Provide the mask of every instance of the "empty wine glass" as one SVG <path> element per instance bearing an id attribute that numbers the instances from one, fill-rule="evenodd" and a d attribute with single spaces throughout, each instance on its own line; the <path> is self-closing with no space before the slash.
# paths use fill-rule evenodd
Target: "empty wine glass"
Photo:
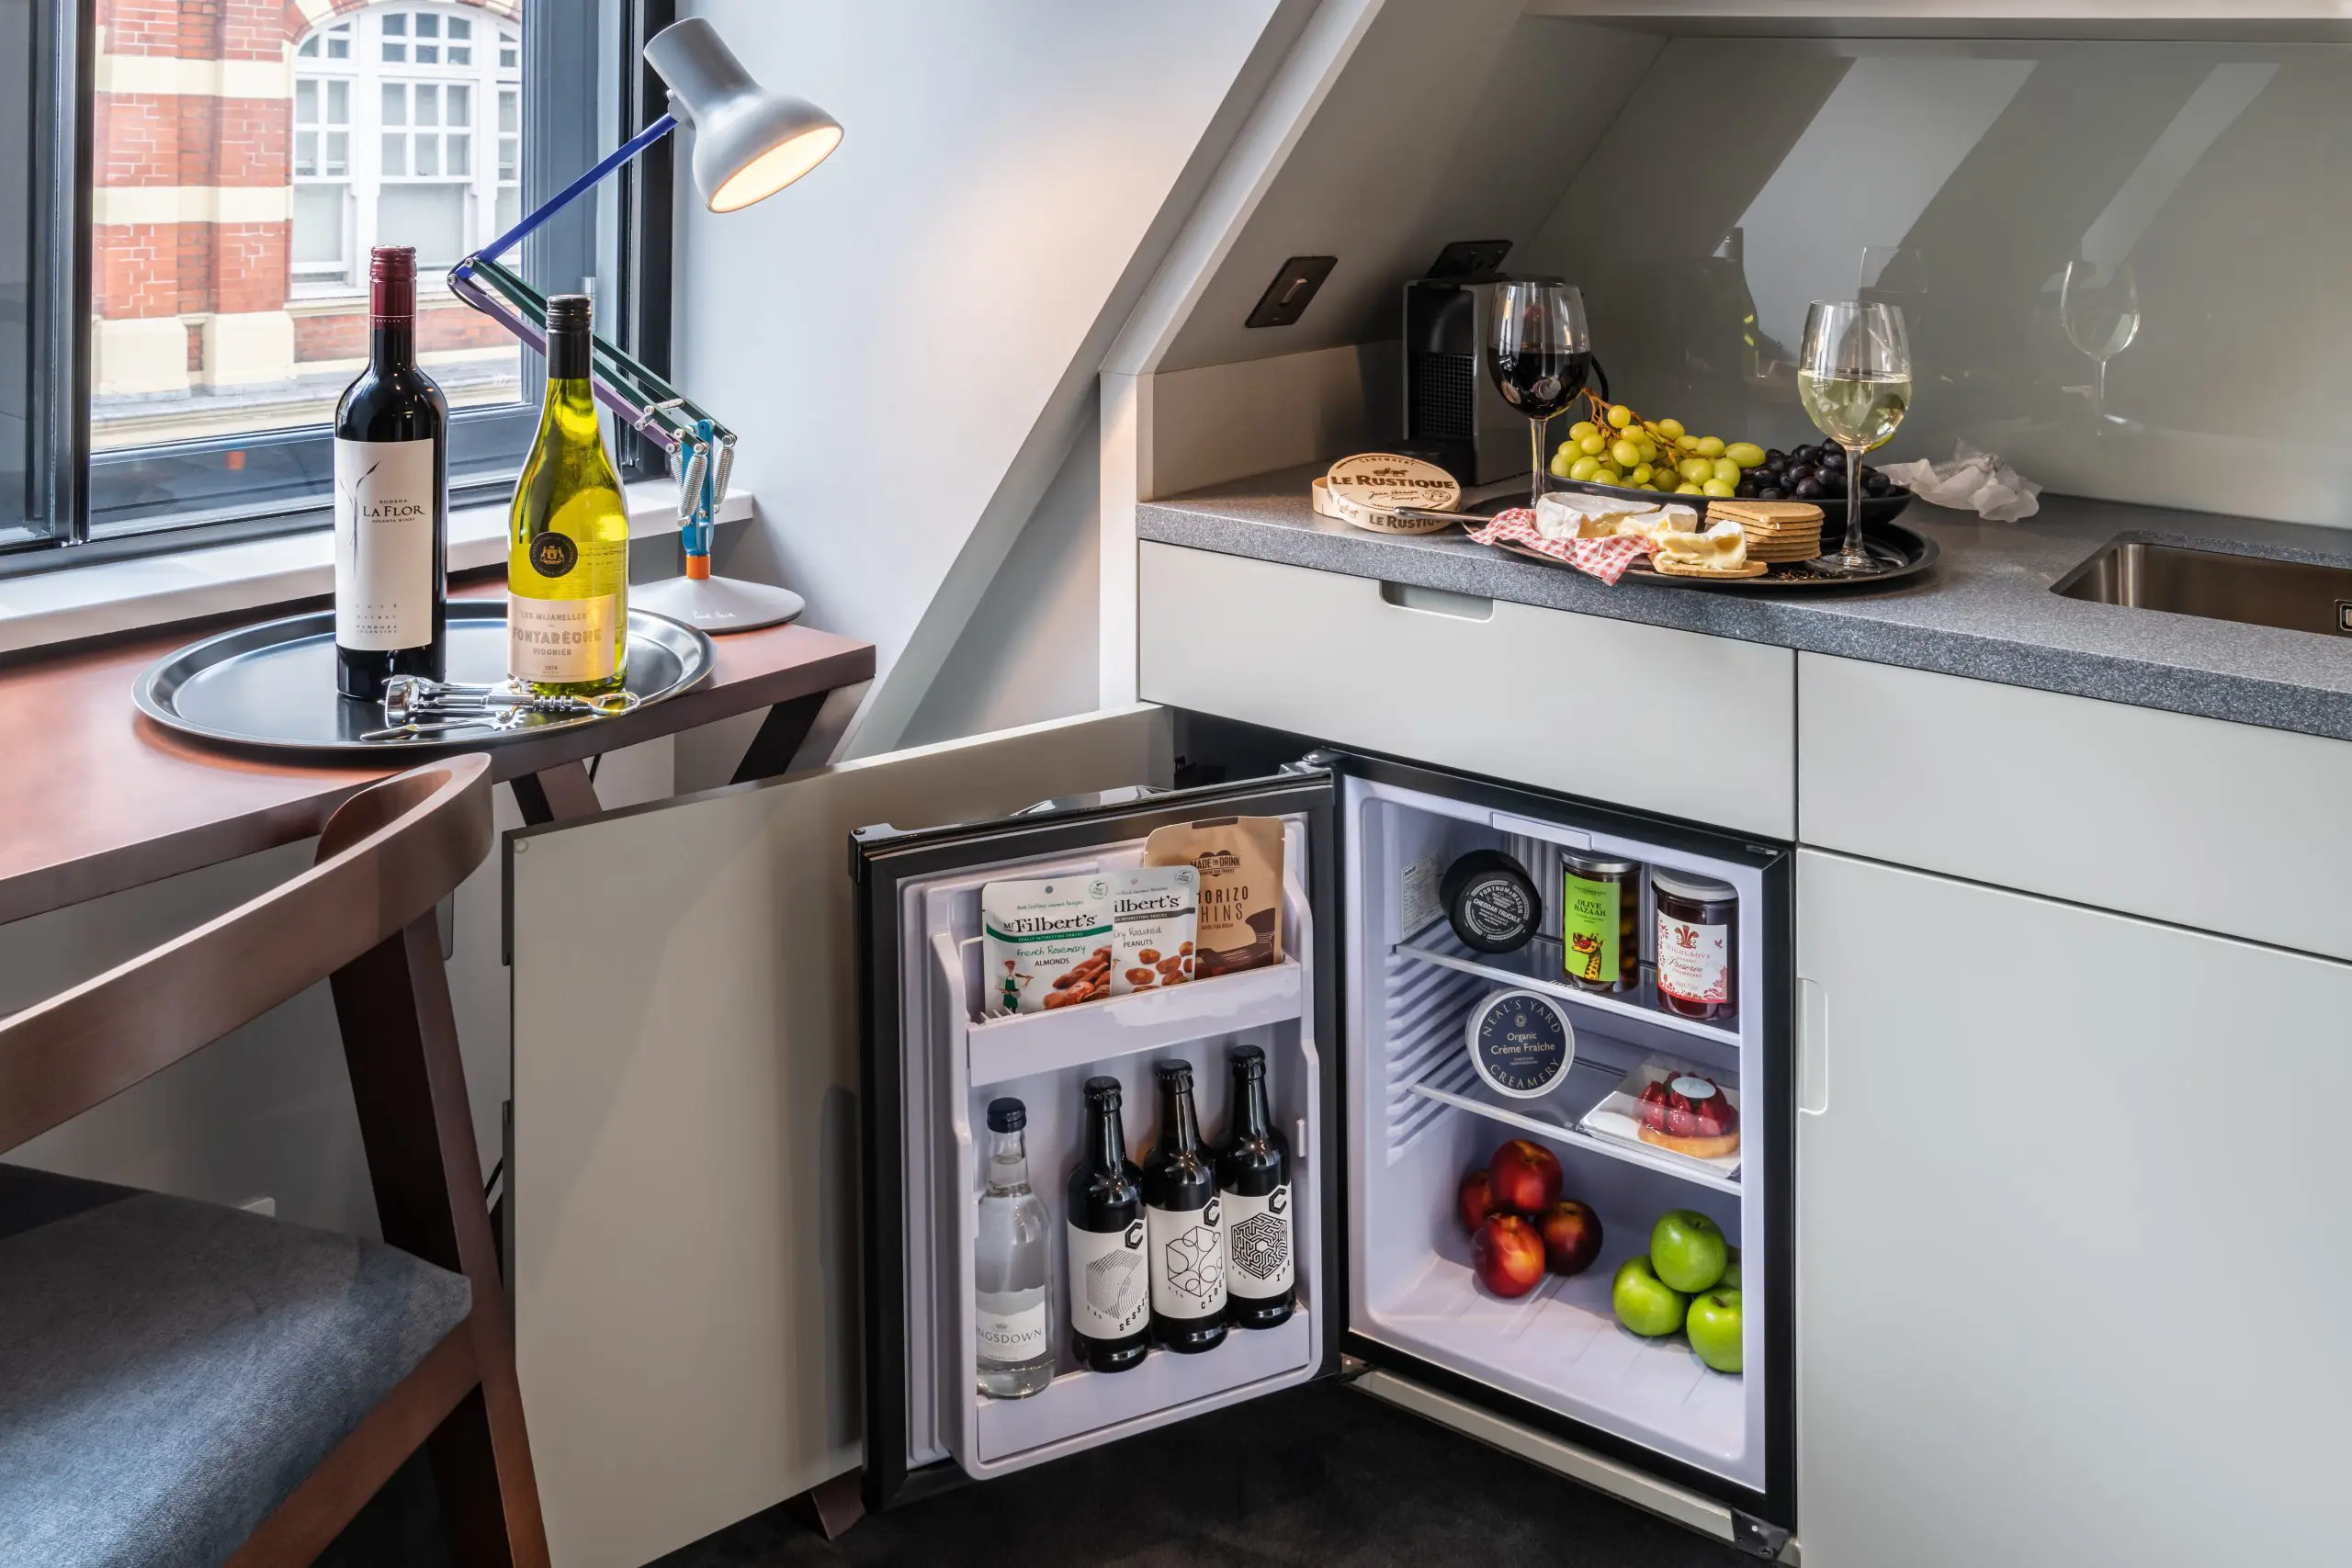
<path id="1" fill-rule="evenodd" d="M 1862 457 L 1891 439 L 1906 413 L 1914 385 L 1911 357 L 1903 311 L 1883 302 L 1815 302 L 1810 307 L 1798 362 L 1799 398 L 1815 426 L 1843 448 L 1849 495 L 1843 548 L 1807 563 L 1824 575 L 1859 577 L 1883 573 L 1891 563 L 1868 550 L 1862 528 Z"/>
<path id="2" fill-rule="evenodd" d="M 1575 287 L 1550 280 L 1515 280 L 1493 284 L 1493 327 L 1487 348 L 1489 376 L 1507 402 L 1530 418 L 1532 469 L 1530 506 L 1535 505 L 1544 492 L 1546 470 L 1544 433 L 1549 419 L 1570 405 L 1584 388 L 1591 365 L 1590 336 L 1580 295 Z"/>
<path id="3" fill-rule="evenodd" d="M 2141 315 L 2134 275 L 2129 262 L 2097 263 L 2079 255 L 2069 260 L 2061 281 L 2061 322 L 2072 344 L 2096 363 L 2094 407 L 2101 423 L 2109 422 L 2106 402 L 2109 362 L 2131 345 L 2140 330 Z"/>

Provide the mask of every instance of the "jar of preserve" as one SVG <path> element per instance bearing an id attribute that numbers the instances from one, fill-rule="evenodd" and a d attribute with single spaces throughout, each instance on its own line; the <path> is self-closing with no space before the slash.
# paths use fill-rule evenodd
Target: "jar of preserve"
<path id="1" fill-rule="evenodd" d="M 1637 988 L 1639 982 L 1639 919 L 1642 867 L 1635 862 L 1606 855 L 1565 850 L 1560 853 L 1563 871 L 1562 938 L 1566 979 L 1582 990 L 1621 993 Z"/>
<path id="2" fill-rule="evenodd" d="M 1662 1010 L 1690 1019 L 1717 1021 L 1731 1018 L 1736 1010 L 1737 897 L 1733 886 L 1696 874 L 1655 867 L 1650 871 L 1656 911 L 1656 969 L 1658 1003 Z"/>

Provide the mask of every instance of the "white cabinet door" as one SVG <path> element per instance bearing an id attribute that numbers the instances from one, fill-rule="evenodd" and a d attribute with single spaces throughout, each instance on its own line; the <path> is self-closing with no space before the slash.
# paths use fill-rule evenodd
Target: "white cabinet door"
<path id="1" fill-rule="evenodd" d="M 1168 778 L 1169 727 L 1164 711 L 1136 707 L 916 750 L 531 830 L 509 839 L 515 1151 L 508 1184 L 518 1366 L 552 1556 L 566 1568 L 632 1568 L 857 1465 L 860 1459 L 857 939 L 846 836 L 866 823 L 914 828 L 995 817 L 1048 796 Z"/>
<path id="2" fill-rule="evenodd" d="M 1799 856 L 1797 946 L 1803 1012 L 1797 1142 L 1800 1531 L 1806 1568 L 1983 1568 L 2051 1564 L 2175 1568 L 2334 1560 L 2343 1538 L 2341 1490 L 2352 1444 L 2352 966 L 1808 850 Z"/>

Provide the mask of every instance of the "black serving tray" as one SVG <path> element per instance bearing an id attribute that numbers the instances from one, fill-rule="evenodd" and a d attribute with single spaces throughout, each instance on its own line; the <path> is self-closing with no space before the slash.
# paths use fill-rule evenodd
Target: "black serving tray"
<path id="1" fill-rule="evenodd" d="M 362 741 L 361 735 L 386 727 L 381 705 L 341 697 L 335 689 L 334 614 L 329 609 L 220 633 L 171 653 L 139 675 L 131 694 L 139 709 L 161 726 L 204 742 L 266 754 L 277 760 L 350 762 L 362 756 L 401 761 L 479 750 L 555 729 L 605 721 L 594 716 L 533 716 L 508 730 L 464 729 L 437 734 Z M 627 688 L 646 705 L 685 691 L 708 677 L 716 653 L 707 635 L 665 617 L 633 609 L 628 614 Z M 503 600 L 467 600 L 447 604 L 448 679 L 456 683 L 493 684 L 506 679 L 506 612 Z"/>
<path id="2" fill-rule="evenodd" d="M 1714 592 L 1768 592 L 1791 591 L 1819 592 L 1826 591 L 1865 592 L 1908 585 L 1931 570 L 1940 551 L 1935 540 L 1898 522 L 1870 522 L 1866 517 L 1863 533 L 1867 543 L 1899 561 L 1883 573 L 1860 578 L 1823 575 L 1803 562 L 1773 564 L 1762 576 L 1745 578 L 1709 578 L 1677 576 L 1656 572 L 1645 558 L 1636 561 L 1619 580 L 1621 584 L 1637 582 Z M 1576 570 L 1566 563 L 1507 542 L 1495 547 L 1521 558 L 1567 570 Z M 1843 524 L 1835 528 L 1824 525 L 1823 544 L 1826 552 L 1834 553 L 1842 546 Z"/>

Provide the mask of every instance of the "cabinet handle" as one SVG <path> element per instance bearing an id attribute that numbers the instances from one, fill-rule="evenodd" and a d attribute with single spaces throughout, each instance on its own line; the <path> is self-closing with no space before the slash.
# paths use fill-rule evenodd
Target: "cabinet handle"
<path id="1" fill-rule="evenodd" d="M 1487 622 L 1493 618 L 1495 605 L 1492 598 L 1385 581 L 1379 583 L 1380 597 L 1388 604 L 1404 609 L 1476 622 Z"/>
<path id="2" fill-rule="evenodd" d="M 1798 1112 L 1816 1116 L 1826 1114 L 1829 1103 L 1828 1010 L 1826 992 L 1815 981 L 1798 978 L 1799 1023 Z"/>

